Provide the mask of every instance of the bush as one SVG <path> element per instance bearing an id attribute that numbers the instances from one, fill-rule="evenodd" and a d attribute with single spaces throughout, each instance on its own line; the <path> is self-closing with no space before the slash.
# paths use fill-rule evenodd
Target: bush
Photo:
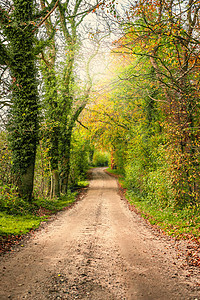
<path id="1" fill-rule="evenodd" d="M 77 186 L 79 181 L 82 181 L 86 179 L 86 175 L 87 171 L 89 168 L 89 147 L 84 139 L 79 137 L 81 139 L 74 137 L 72 143 L 71 153 L 70 166 L 70 174 L 69 183 L 71 188 Z"/>
<path id="2" fill-rule="evenodd" d="M 125 181 L 126 187 L 130 190 L 137 192 L 142 191 L 143 187 L 143 176 L 144 176 L 143 172 L 143 168 L 141 168 L 140 164 L 134 163 L 131 165 L 127 165 L 125 169 Z"/>
<path id="3" fill-rule="evenodd" d="M 170 175 L 163 169 L 159 169 L 157 170 L 149 173 L 146 177 L 145 184 L 145 188 L 147 200 L 148 202 L 152 203 L 152 202 L 161 207 L 164 208 L 164 207 L 173 206 L 173 191 L 172 182 L 170 178 Z"/>
<path id="4" fill-rule="evenodd" d="M 24 201 L 23 199 L 19 198 L 17 191 L 17 188 L 13 185 L 9 184 L 11 185 L 5 185 L 1 186 L 0 199 L 0 209 L 1 211 L 5 211 L 10 214 L 15 215 L 22 215 L 26 214 L 30 212 L 30 206 L 29 202 Z"/>

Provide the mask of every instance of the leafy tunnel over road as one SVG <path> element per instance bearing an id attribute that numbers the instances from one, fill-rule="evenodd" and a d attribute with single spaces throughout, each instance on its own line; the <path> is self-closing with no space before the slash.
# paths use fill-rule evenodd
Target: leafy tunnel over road
<path id="1" fill-rule="evenodd" d="M 134 299 L 200 299 L 199 292 L 195 285 L 200 277 L 198 272 L 193 278 L 187 277 L 187 270 L 183 266 L 183 261 L 177 258 L 176 241 L 155 234 L 139 216 L 129 210 L 126 203 L 120 198 L 116 179 L 105 173 L 101 167 L 91 170 L 92 177 L 87 195 L 71 209 L 57 214 L 56 219 L 32 236 L 23 249 L 18 247 L 15 252 L 4 255 L 0 264 L 1 268 L 0 299 L 95 299 Z"/>

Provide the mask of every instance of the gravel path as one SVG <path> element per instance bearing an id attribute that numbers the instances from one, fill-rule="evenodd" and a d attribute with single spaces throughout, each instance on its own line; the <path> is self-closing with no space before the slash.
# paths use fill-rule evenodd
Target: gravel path
<path id="1" fill-rule="evenodd" d="M 121 299 L 133 300 L 150 299 L 171 300 L 200 299 L 200 292 L 198 288 L 199 273 L 197 269 L 193 269 L 193 277 L 184 266 L 183 260 L 179 258 L 176 248 L 176 241 L 158 235 L 137 215 L 129 210 L 125 201 L 120 198 L 116 179 L 105 173 L 102 168 L 97 168 L 92 171 L 92 178 L 87 195 L 71 209 L 57 214 L 56 218 L 38 231 L 22 246 L 17 247 L 14 252 L 2 256 L 0 266 L 1 271 L 0 300 L 11 299 L 88 299 L 96 300 Z"/>

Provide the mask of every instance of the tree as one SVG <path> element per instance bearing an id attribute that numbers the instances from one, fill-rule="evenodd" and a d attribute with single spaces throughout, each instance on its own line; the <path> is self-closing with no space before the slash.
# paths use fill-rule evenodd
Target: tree
<path id="1" fill-rule="evenodd" d="M 47 13 L 46 9 L 35 14 L 36 9 L 33 0 L 15 0 L 12 2 L 5 2 L 0 7 L 0 28 L 2 35 L 0 42 L 1 65 L 7 66 L 12 80 L 10 84 L 11 94 L 11 106 L 9 114 L 9 122 L 10 142 L 13 158 L 13 167 L 16 177 L 19 195 L 24 198 L 30 201 L 32 196 L 34 172 L 36 149 L 38 141 L 38 131 L 39 127 L 38 122 L 39 106 L 37 84 L 37 78 L 36 59 L 34 55 L 35 32 Z M 55 8 L 55 1 L 52 1 L 48 8 L 50 11 Z"/>
<path id="2" fill-rule="evenodd" d="M 131 4 L 127 13 L 126 21 L 122 21 L 125 35 L 117 42 L 119 47 L 121 46 L 124 53 L 135 56 L 148 58 L 154 70 L 155 77 L 162 91 L 160 94 L 160 100 L 163 104 L 161 108 L 166 117 L 163 126 L 168 138 L 168 147 L 171 175 L 173 177 L 175 197 L 178 204 L 190 202 L 196 202 L 199 197 L 199 134 L 199 79 L 199 69 L 198 65 L 199 61 L 199 42 L 198 38 L 199 28 L 199 14 L 200 6 L 198 1 L 188 0 L 190 1 L 149 1 L 141 0 L 134 4 Z"/>
<path id="3" fill-rule="evenodd" d="M 67 1 L 62 3 L 58 2 L 58 8 L 57 21 L 53 22 L 51 19 L 45 20 L 46 34 L 51 41 L 46 49 L 42 51 L 40 56 L 41 60 L 41 66 L 44 82 L 44 91 L 45 107 L 44 109 L 46 121 L 49 125 L 47 134 L 50 139 L 50 146 L 49 153 L 53 183 L 52 184 L 52 195 L 59 195 L 60 191 L 67 192 L 70 168 L 70 156 L 72 132 L 76 122 L 80 114 L 86 105 L 91 87 L 91 82 L 89 78 L 85 90 L 78 89 L 74 73 L 74 67 L 79 46 L 80 40 L 78 36 L 79 28 L 86 16 L 97 7 L 98 3 L 94 5 L 89 5 L 82 1 L 78 0 L 73 3 Z M 57 58 L 57 50 L 56 43 L 62 48 L 65 55 L 61 55 L 58 63 Z M 94 56 L 93 53 L 88 62 L 88 66 Z M 45 2 L 41 0 L 42 7 L 45 7 Z M 55 30 L 58 30 L 57 35 Z M 57 67 L 60 63 L 60 68 Z"/>

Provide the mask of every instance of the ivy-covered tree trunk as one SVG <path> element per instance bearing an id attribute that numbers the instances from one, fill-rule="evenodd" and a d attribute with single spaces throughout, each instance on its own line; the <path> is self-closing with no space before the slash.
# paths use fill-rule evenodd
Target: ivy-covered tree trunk
<path id="1" fill-rule="evenodd" d="M 9 38 L 13 62 L 11 66 L 12 84 L 12 107 L 10 117 L 10 128 L 11 146 L 13 154 L 13 165 L 17 180 L 19 195 L 24 198 L 30 201 L 32 196 L 34 173 L 36 150 L 38 139 L 38 96 L 36 74 L 35 60 L 33 48 L 33 41 L 34 37 L 33 28 L 31 23 L 33 11 L 33 0 L 14 0 L 14 11 L 13 16 L 16 26 L 10 30 Z"/>
<path id="2" fill-rule="evenodd" d="M 62 154 L 64 154 L 63 157 L 62 161 L 63 165 L 62 167 L 63 169 L 61 173 L 62 174 L 61 179 L 61 189 L 62 193 L 67 193 L 69 183 L 70 165 L 70 160 L 71 144 L 72 130 L 69 130 L 64 136 L 62 147 Z"/>
<path id="3" fill-rule="evenodd" d="M 50 162 L 51 171 L 52 175 L 51 190 L 51 196 L 59 196 L 60 194 L 59 166 L 59 138 L 60 134 L 59 117 L 58 105 L 57 92 L 57 81 L 54 69 L 55 66 L 54 63 L 50 67 L 41 65 L 42 75 L 43 73 L 45 96 L 44 94 L 45 102 L 45 116 L 48 128 L 48 137 L 50 144 L 49 148 Z"/>
<path id="4" fill-rule="evenodd" d="M 50 196 L 59 196 L 60 194 L 59 166 L 59 137 L 60 133 L 59 122 L 58 99 L 57 88 L 57 80 L 55 68 L 56 52 L 56 45 L 54 36 L 55 32 L 55 27 L 52 22 L 50 17 L 45 22 L 46 31 L 49 40 L 48 44 L 48 48 L 46 50 L 42 49 L 40 59 L 41 57 L 41 62 L 40 67 L 42 72 L 44 84 L 44 110 L 48 133 L 49 145 L 49 150 L 51 174 L 51 187 Z M 40 0 L 41 7 L 45 8 L 47 4 L 44 0 Z"/>
<path id="5" fill-rule="evenodd" d="M 46 119 L 49 124 L 48 128 L 49 152 L 51 171 L 51 195 L 58 196 L 60 192 L 67 193 L 70 170 L 70 156 L 72 132 L 76 121 L 79 115 L 85 106 L 86 96 L 83 101 L 77 101 L 74 91 L 75 83 L 73 70 L 78 47 L 78 38 L 77 29 L 85 17 L 88 13 L 85 4 L 82 0 L 75 0 L 73 4 L 69 1 L 63 2 L 58 2 L 59 31 L 61 29 L 64 39 L 64 46 L 66 51 L 64 63 L 59 76 L 56 76 L 57 70 L 59 70 L 56 65 L 57 52 L 55 39 L 53 38 L 50 43 L 47 44 L 47 50 L 40 53 L 40 57 L 42 61 L 41 68 L 43 76 L 44 82 L 45 114 Z M 56 33 L 56 25 L 54 20 L 49 19 L 45 21 L 46 32 L 50 40 Z M 42 8 L 46 6 L 46 1 L 40 0 Z M 83 15 L 79 20 L 79 14 Z"/>

